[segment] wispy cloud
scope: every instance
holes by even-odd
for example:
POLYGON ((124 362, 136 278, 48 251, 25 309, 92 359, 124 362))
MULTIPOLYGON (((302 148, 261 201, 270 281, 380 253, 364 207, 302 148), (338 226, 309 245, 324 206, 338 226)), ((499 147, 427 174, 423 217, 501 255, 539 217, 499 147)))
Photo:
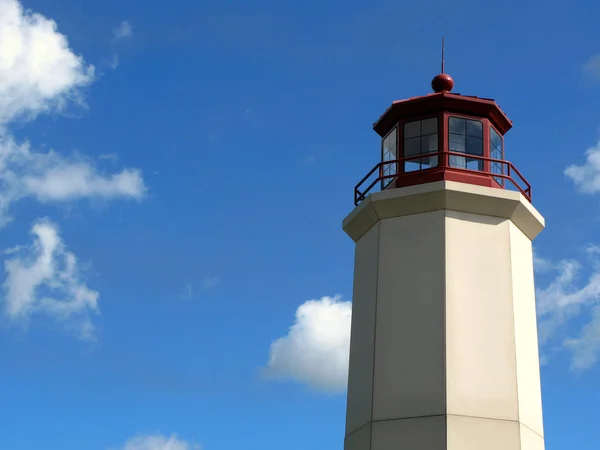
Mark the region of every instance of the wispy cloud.
MULTIPOLYGON (((202 290, 208 290, 213 288, 217 286, 219 282, 218 278, 214 277, 210 278, 207 278, 202 281, 200 285, 202 290)), ((194 287, 191 283, 185 284, 185 286, 181 295, 182 299, 190 299, 194 297, 194 287)))
POLYGON ((133 29, 131 23, 128 21, 122 21, 117 27, 113 29, 113 38, 115 41, 123 39, 130 38, 133 36, 133 29))
POLYGON ((213 288, 217 286, 219 282, 218 278, 214 277, 210 278, 208 278, 204 280, 202 284, 202 288, 205 290, 213 288))
POLYGON ((125 169, 115 173, 103 173, 88 160, 77 156, 65 157, 54 151, 40 152, 31 149, 30 143, 17 144, 12 136, 0 134, 0 227, 10 221, 10 205, 24 198, 32 198, 42 203, 62 203, 85 199, 97 198, 106 200, 121 199, 142 200, 147 190, 140 169, 125 169))
POLYGON ((586 158, 584 163, 580 165, 573 164, 569 166, 564 170, 564 174, 573 181, 576 186, 582 193, 589 194, 594 194, 600 192, 600 141, 595 146, 587 149, 585 153, 586 158))
POLYGON ((571 369, 578 371, 589 368, 597 363, 600 352, 600 310, 598 310, 598 302, 600 298, 600 264, 595 246, 590 246, 587 251, 591 270, 588 276, 582 277, 583 265, 580 261, 572 259, 565 259, 554 263, 546 260, 542 266, 546 269, 546 275, 553 275, 544 287, 539 287, 536 292, 538 313, 540 346, 547 351, 567 350, 571 352, 571 369), (576 323, 585 322, 582 327, 573 329, 576 323))
POLYGON ((81 279, 78 261, 75 255, 67 250, 58 232, 57 226, 48 220, 42 220, 35 223, 31 230, 33 241, 29 246, 12 249, 9 253, 11 257, 5 261, 6 278, 3 286, 4 290, 3 309, 4 314, 9 320, 22 324, 27 324, 32 315, 41 314, 56 320, 75 332, 80 339, 93 340, 95 336, 95 329, 90 316, 99 312, 98 301, 99 293, 88 288, 81 279))
POLYGON ((193 289, 192 285, 188 283, 185 287, 183 291, 182 296, 185 299, 191 299, 193 296, 193 289))
POLYGON ((584 75, 587 78, 591 80, 600 81, 600 54, 595 54, 589 57, 582 65, 582 71, 584 75))
POLYGON ((121 450, 200 450, 200 446, 180 439, 174 435, 168 436, 158 433, 159 434, 141 435, 128 439, 126 443, 121 447, 118 448, 121 450))
POLYGON ((295 320, 287 335, 276 340, 271 345, 269 359, 265 373, 271 377, 292 379, 306 384, 316 389, 329 392, 343 392, 347 385, 352 305, 347 301, 342 301, 340 296, 309 300, 297 308, 295 320))
POLYGON ((110 69, 114 70, 118 68, 120 63, 120 59, 119 55, 115 53, 110 59, 106 60, 104 60, 106 64, 110 69))
POLYGON ((118 155, 115 153, 105 153, 107 154, 102 154, 98 156, 98 159, 101 160, 108 161, 114 163, 116 163, 118 160, 118 155))
POLYGON ((120 58, 119 53, 117 49, 117 44, 121 41, 133 38, 133 27, 129 21, 122 21, 117 27, 113 28, 113 36, 112 41, 114 45, 113 54, 111 58, 104 60, 104 64, 109 68, 113 70, 117 69, 120 64, 120 58))

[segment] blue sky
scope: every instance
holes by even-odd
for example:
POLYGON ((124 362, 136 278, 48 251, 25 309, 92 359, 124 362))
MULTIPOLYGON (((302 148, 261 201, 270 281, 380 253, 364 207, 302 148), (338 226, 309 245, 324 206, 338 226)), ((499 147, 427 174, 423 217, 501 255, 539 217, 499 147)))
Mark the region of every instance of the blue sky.
POLYGON ((192 1, 74 0, 0 0, 0 246, 3 258, 0 339, 0 449, 113 450, 327 449, 343 449, 347 358, 353 266, 353 242, 341 231, 341 221, 352 208, 353 186, 378 161, 380 140, 370 127, 393 100, 429 93, 429 82, 439 69, 439 37, 447 36, 446 67, 456 81, 455 92, 494 98, 515 124, 506 139, 506 155, 532 183, 534 204, 547 219, 547 228, 535 242, 546 440, 547 450, 597 449, 600 433, 595 416, 600 397, 600 251, 600 109, 600 37, 596 29, 600 3, 583 1, 577 9, 567 1, 485 3, 472 1, 440 2, 357 2, 192 1))

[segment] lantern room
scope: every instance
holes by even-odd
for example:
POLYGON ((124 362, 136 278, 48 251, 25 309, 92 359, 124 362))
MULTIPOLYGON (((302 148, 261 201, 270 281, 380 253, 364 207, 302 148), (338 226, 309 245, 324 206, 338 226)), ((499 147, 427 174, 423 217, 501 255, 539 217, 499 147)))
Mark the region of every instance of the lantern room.
POLYGON ((382 190, 393 189, 443 180, 460 182, 502 189, 517 189, 531 202, 531 187, 511 163, 505 159, 504 136, 512 127, 512 123, 494 100, 452 93, 454 82, 449 75, 442 73, 434 78, 431 84, 434 92, 427 95, 393 102, 372 128, 381 136, 381 160, 355 188, 355 204, 360 203, 377 184, 382 190))

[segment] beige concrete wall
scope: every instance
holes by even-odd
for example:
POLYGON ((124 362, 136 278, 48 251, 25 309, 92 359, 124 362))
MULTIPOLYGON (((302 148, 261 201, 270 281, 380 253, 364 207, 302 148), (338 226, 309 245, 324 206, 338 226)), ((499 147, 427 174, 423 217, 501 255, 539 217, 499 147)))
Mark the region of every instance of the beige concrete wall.
POLYGON ((455 415, 518 421, 517 383, 511 275, 511 264, 509 220, 486 216, 448 211, 446 217, 446 357, 447 383, 447 413, 455 415))
POLYGON ((516 227, 509 223, 511 254, 512 295, 515 312, 514 318, 516 353, 516 362, 519 404, 519 420, 524 425, 540 436, 544 436, 540 376, 539 353, 537 330, 532 245, 530 240, 516 227))
POLYGON ((446 449, 446 421, 444 416, 431 416, 428 417, 382 421, 373 423, 372 427, 371 450, 431 450, 446 449))
POLYGON ((494 419, 449 415, 447 418, 447 441, 445 449, 450 450, 535 450, 521 447, 520 441, 519 422, 494 419))
POLYGON ((379 273, 377 297, 377 310, 373 404, 373 421, 445 414, 444 341, 444 211, 426 213, 389 219, 380 221, 379 273))
POLYGON ((355 251, 355 262, 352 325, 346 420, 346 436, 371 422, 372 415, 372 405, 375 327, 375 317, 379 269, 378 262, 379 258, 380 224, 378 223, 362 236, 356 244, 355 251))
POLYGON ((543 450, 544 446, 531 240, 543 226, 543 218, 521 197, 487 188, 445 185, 419 187, 413 198, 401 189, 373 196, 367 205, 356 209, 345 222, 345 228, 356 241, 355 276, 345 450, 437 450, 543 450), (496 196, 498 208, 489 201, 496 196), (445 208, 457 204, 459 209, 445 208))

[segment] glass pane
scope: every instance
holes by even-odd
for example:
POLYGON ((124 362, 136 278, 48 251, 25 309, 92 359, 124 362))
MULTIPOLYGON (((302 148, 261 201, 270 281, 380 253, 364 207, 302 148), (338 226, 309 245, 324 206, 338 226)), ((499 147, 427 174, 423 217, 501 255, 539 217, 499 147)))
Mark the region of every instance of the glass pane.
POLYGON ((501 137, 499 135, 495 130, 494 128, 490 128, 490 136, 491 146, 494 147, 501 147, 502 141, 501 137))
POLYGON ((436 134, 438 131, 438 125, 437 118, 429 118, 431 119, 426 119, 422 121, 421 130, 421 134, 423 135, 436 134))
POLYGON ((438 159, 437 155, 435 156, 428 157, 427 160, 423 162, 423 164, 422 168, 425 169, 430 168, 437 167, 438 163, 438 159))
POLYGON ((396 159, 396 151, 395 147, 390 149, 391 148, 385 148, 384 146, 384 151, 383 160, 386 161, 392 160, 396 159))
POLYGON ((391 160, 396 159, 396 130, 395 128, 383 139, 383 150, 384 160, 391 160))
POLYGON ((502 165, 498 163, 492 162, 491 165, 491 169, 492 173, 503 174, 503 167, 502 165))
POLYGON ((404 127, 404 138, 406 139, 420 136, 421 132, 421 121, 415 121, 407 123, 406 123, 404 127))
POLYGON ((395 145, 393 144, 390 145, 390 143, 388 139, 385 139, 383 145, 383 150, 384 154, 387 153, 395 153, 395 145))
POLYGON ((433 134, 435 135, 424 136, 426 137, 421 138, 421 153, 426 153, 437 152, 438 150, 438 138, 437 134, 433 134))
POLYGON ((397 136, 396 132, 396 128, 395 128, 386 136, 385 140, 386 144, 384 145, 391 147, 395 147, 396 145, 397 136))
POLYGON ((409 161, 404 163, 404 171, 407 172, 417 171, 420 170, 420 166, 419 161, 417 158, 416 162, 409 161))
POLYGON ((451 133, 462 134, 466 134, 466 120, 461 118, 451 117, 449 120, 449 132, 451 133))
POLYGON ((460 152, 464 153, 466 150, 466 138, 464 135, 450 134, 449 137, 449 151, 460 152))
POLYGON ((408 156, 415 155, 420 153, 421 139, 422 138, 417 137, 416 138, 406 139, 404 141, 404 156, 408 156))
POLYGON ((467 153, 472 154, 479 155, 483 155, 483 142, 482 138, 480 138, 468 136, 467 139, 467 153))
POLYGON ((483 160, 480 160, 472 158, 467 158, 467 161, 466 168, 470 170, 481 171, 483 171, 483 160))
POLYGON ((460 168, 466 168, 466 159, 465 157, 461 157, 450 155, 449 160, 450 165, 451 167, 460 168))
POLYGON ((470 136, 478 137, 482 138, 483 136, 483 126, 482 122, 474 120, 467 120, 467 135, 470 136))

